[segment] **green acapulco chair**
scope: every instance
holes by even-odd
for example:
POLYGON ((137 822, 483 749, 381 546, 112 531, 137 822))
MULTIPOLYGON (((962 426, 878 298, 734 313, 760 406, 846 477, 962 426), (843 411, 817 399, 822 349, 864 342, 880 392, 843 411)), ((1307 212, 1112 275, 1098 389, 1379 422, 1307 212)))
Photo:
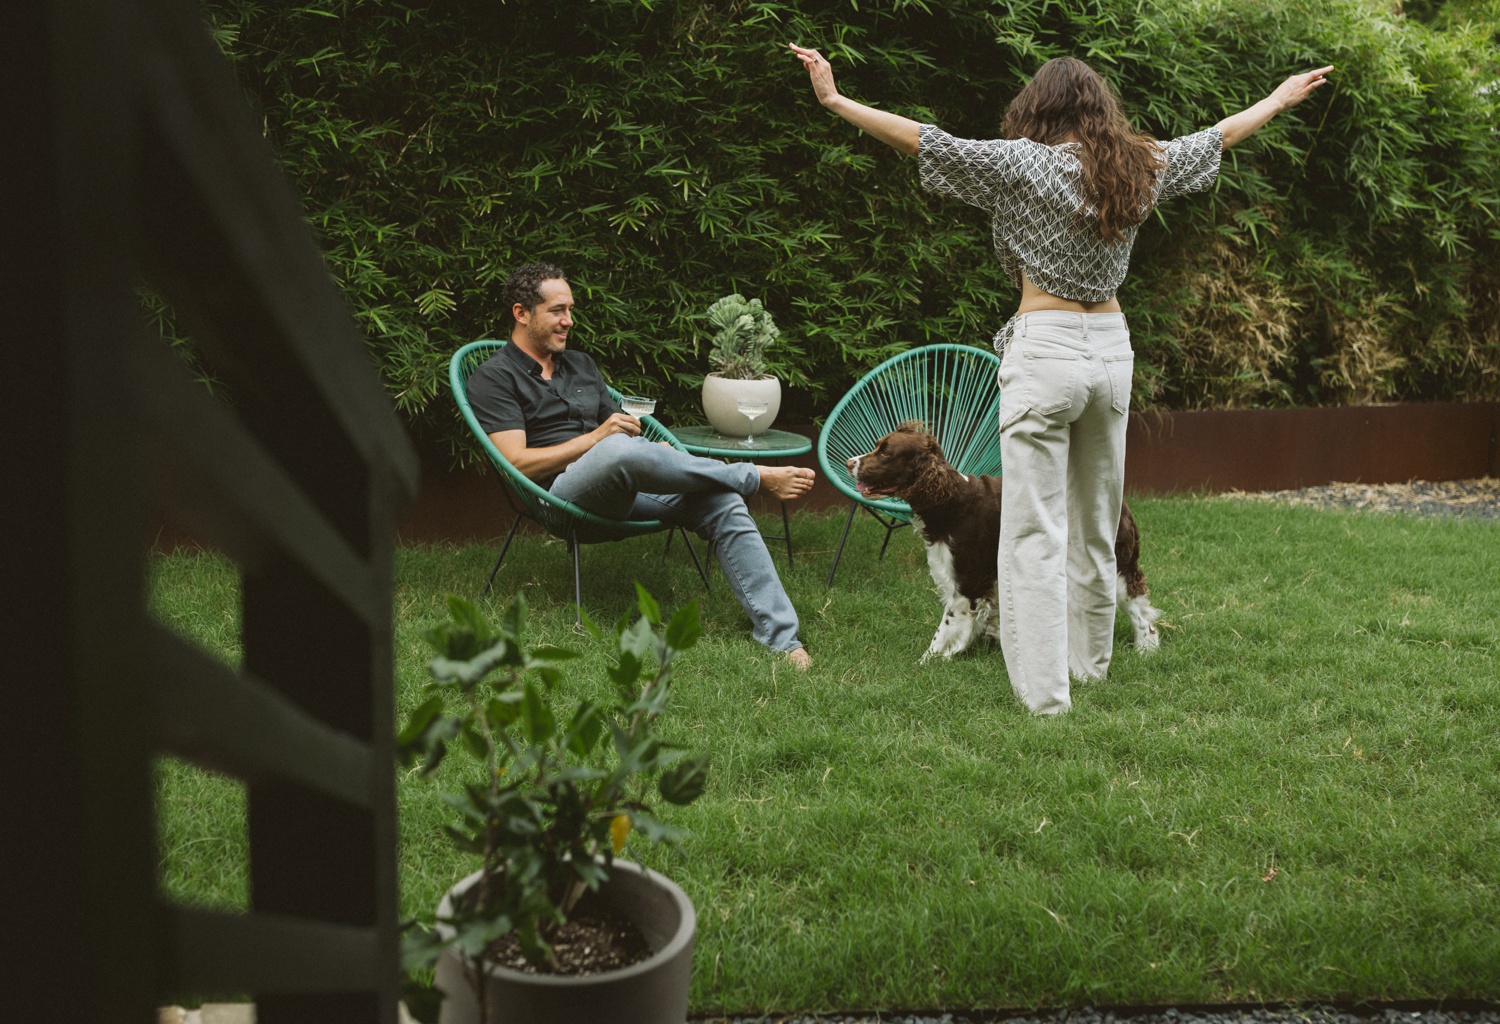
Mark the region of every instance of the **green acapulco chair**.
MULTIPOLYGON (((553 495, 525 476, 500 453, 476 419, 467 397, 466 383, 471 374, 507 341, 479 340, 461 347, 451 358, 449 371, 450 387, 461 414, 492 467, 499 474, 515 517, 480 596, 487 595, 523 516, 533 519, 549 532, 565 540, 572 558, 576 601, 580 622, 582 609, 580 544, 614 541, 664 531, 680 532, 706 589, 710 585, 703 565, 683 529, 658 520, 615 520, 599 516, 553 495)), ((641 417, 643 436, 652 441, 664 441, 683 451, 681 443, 651 415, 641 417)), ((611 387, 608 392, 617 403, 621 394, 611 387)))
POLYGON ((905 420, 918 421, 938 439, 949 462, 962 473, 1000 475, 998 357, 989 349, 953 344, 937 344, 906 350, 871 369, 836 405, 823 426, 817 445, 817 458, 829 482, 851 500, 850 512, 826 584, 831 587, 857 509, 863 508, 887 529, 880 553, 882 560, 893 531, 911 523, 912 513, 906 501, 892 497, 872 497, 860 494, 846 464, 848 459, 871 451, 879 439, 905 420))

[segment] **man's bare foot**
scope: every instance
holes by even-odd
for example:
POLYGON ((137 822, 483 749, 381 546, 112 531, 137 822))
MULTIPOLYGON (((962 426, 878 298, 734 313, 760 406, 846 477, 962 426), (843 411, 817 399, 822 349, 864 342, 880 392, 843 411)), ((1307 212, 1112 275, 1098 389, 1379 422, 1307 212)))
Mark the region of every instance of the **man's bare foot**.
POLYGON ((798 647, 793 649, 787 653, 787 660, 792 666, 800 671, 805 671, 811 666, 811 659, 806 649, 802 647, 798 647))
POLYGON ((761 492, 784 501, 799 498, 809 491, 815 479, 813 470, 801 467, 777 467, 757 466, 761 480, 761 492))

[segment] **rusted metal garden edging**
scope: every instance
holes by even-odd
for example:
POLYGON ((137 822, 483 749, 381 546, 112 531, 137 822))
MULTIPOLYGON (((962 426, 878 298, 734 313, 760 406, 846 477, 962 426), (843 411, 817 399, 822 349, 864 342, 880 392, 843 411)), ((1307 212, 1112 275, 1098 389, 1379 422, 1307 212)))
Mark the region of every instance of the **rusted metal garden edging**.
POLYGON ((1126 488, 1132 492, 1165 493, 1181 491, 1282 490, 1340 482, 1368 484, 1465 479, 1496 475, 1500 402, 1188 412, 1132 416, 1127 443, 1126 488))
MULTIPOLYGON (((1498 475, 1497 433, 1500 429, 1500 402, 1134 414, 1127 441, 1126 488, 1133 493, 1152 493, 1281 490, 1338 482, 1381 483, 1467 479, 1498 475)), ((420 499, 397 527, 402 541, 424 543, 492 540, 501 536, 511 516, 494 477, 480 470, 454 471, 448 468, 446 452, 425 453, 420 499)), ((844 497, 821 479, 798 507, 815 511, 846 507, 844 497)), ((811 424, 787 424, 785 428, 816 437, 817 427, 811 424)), ((817 469, 813 456, 786 460, 817 469)))

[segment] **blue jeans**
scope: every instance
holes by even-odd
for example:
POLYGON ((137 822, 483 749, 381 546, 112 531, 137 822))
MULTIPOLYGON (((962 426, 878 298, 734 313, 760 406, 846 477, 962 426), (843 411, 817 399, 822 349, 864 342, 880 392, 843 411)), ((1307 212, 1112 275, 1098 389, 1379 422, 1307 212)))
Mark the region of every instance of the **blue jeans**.
POLYGON ((713 546, 733 593, 751 620, 754 639, 778 652, 800 647, 798 618, 777 574, 765 544, 743 500, 760 489, 759 473, 753 465, 701 458, 642 438, 613 434, 576 460, 553 483, 549 492, 598 515, 614 519, 654 519, 691 529, 713 546))

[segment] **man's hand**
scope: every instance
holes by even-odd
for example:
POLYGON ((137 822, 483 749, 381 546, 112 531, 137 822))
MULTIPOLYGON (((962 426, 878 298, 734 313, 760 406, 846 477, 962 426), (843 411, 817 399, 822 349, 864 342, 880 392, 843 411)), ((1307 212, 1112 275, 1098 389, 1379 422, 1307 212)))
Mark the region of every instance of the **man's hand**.
POLYGON ((640 436, 642 432, 642 425, 640 419, 622 412, 613 414, 605 421, 599 425, 593 433, 597 435, 596 442, 601 440, 613 434, 620 433, 631 437, 640 436))

